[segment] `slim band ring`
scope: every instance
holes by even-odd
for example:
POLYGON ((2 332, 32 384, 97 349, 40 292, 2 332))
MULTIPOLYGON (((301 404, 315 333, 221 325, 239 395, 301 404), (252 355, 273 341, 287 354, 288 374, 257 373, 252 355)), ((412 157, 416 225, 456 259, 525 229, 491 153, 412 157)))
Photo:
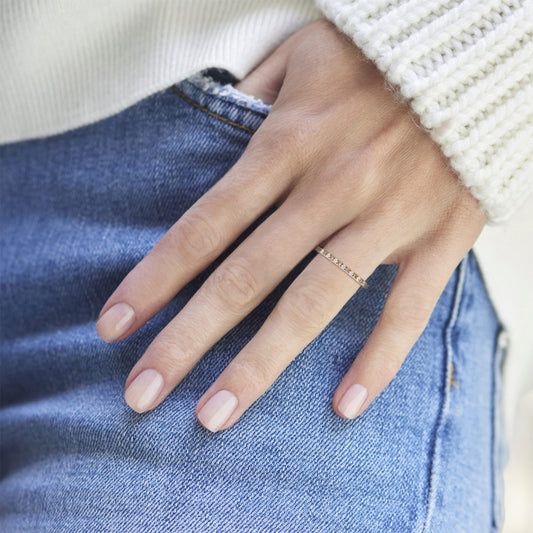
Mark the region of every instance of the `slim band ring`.
POLYGON ((322 255, 328 259, 342 270, 364 288, 369 290, 369 285, 362 277, 357 274, 349 267, 339 259, 329 252, 325 250, 322 246, 319 245, 315 247, 315 251, 322 255))

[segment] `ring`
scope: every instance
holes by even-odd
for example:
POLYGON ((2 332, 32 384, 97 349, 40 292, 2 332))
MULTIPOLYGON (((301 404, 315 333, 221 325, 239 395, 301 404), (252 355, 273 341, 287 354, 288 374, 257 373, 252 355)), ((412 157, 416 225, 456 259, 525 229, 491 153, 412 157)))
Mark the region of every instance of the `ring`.
POLYGON ((357 274, 349 267, 339 259, 329 252, 325 250, 322 246, 319 245, 315 247, 315 251, 322 255, 328 259, 342 270, 364 288, 369 290, 369 285, 362 277, 357 274))

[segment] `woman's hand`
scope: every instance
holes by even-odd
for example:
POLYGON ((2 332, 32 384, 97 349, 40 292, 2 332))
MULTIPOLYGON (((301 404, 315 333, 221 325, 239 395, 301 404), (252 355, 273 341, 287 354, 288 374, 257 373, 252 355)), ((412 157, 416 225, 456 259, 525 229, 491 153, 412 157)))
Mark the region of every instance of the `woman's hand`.
MULTIPOLYGON (((333 407, 340 416, 350 418, 360 415, 393 378, 425 326, 440 295, 458 263, 474 243, 486 220, 480 206, 451 170, 441 152, 410 111, 385 84, 383 76, 334 25, 322 18, 296 32, 236 87, 274 104, 269 114, 252 138, 238 162, 172 226, 144 259, 124 279, 102 308, 96 330, 108 342, 127 338, 164 307, 182 287, 199 274, 269 207, 278 208, 224 260, 174 319, 158 335, 133 368, 126 382, 125 400, 137 412, 155 408, 190 371, 205 352, 259 304, 318 243, 366 279, 382 262, 400 265, 377 325, 334 394, 333 407)), ((325 327, 361 286, 318 253, 286 291, 255 336, 232 361, 198 401, 195 415, 200 423, 212 432, 229 427, 268 389, 286 367, 325 327)))

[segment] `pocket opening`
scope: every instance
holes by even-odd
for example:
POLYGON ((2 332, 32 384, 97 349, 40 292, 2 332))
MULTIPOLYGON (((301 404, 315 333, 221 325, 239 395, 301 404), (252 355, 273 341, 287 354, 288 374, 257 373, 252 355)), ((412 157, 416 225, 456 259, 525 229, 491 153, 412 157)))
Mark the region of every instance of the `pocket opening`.
POLYGON ((185 80, 190 83, 203 92, 228 103, 256 113, 266 117, 272 106, 264 102, 260 98, 235 88, 235 84, 240 81, 235 75, 226 69, 215 67, 210 67, 197 72, 185 80))
POLYGON ((195 73, 172 86, 173 91, 202 112, 231 126, 245 131, 249 134, 253 134, 268 115, 272 106, 266 104, 255 96, 249 95, 235 88, 232 84, 239 80, 229 71, 212 67, 195 73))

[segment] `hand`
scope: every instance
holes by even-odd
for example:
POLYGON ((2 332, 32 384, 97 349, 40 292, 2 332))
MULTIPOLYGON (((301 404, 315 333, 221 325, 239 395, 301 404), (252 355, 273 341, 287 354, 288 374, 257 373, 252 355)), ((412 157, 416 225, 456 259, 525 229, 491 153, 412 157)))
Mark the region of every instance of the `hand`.
MULTIPOLYGON (((394 377, 414 343, 424 330, 435 304, 458 263, 471 248, 486 221, 478 203, 447 165, 445 157, 405 104, 387 86, 382 75, 334 25, 322 18, 293 34, 236 87, 273 104, 270 113, 252 137, 239 161, 171 227, 155 246, 125 278, 103 306, 96 330, 108 342, 127 338, 163 308, 183 286, 199 274, 269 207, 278 208, 222 262, 174 319, 157 335, 126 380, 125 400, 137 412, 155 408, 189 372, 205 352, 259 304, 318 243, 366 279, 382 262, 400 265, 378 323, 333 396, 334 412, 347 419, 360 415, 394 377)), ((289 363, 319 334, 360 287, 327 259, 317 253, 280 299, 263 326, 197 402, 196 417, 211 432, 230 427, 275 381, 289 363)))

